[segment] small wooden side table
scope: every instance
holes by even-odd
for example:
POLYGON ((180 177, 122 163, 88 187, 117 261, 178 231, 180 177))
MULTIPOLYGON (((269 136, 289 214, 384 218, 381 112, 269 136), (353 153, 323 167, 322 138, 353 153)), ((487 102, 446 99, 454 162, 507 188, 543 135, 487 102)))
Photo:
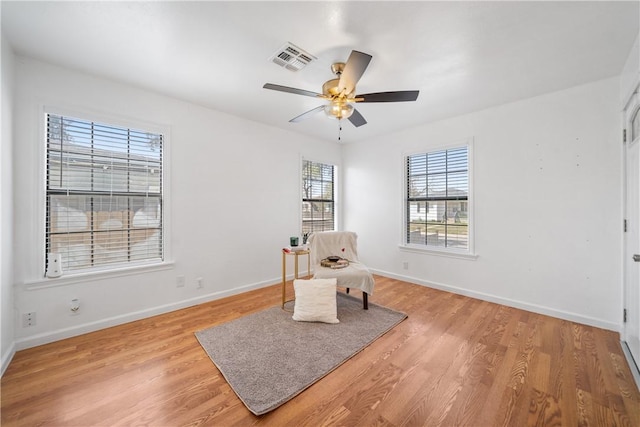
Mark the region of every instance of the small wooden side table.
POLYGON ((283 250, 282 253, 282 306, 283 310, 286 300, 286 264, 287 256, 294 256, 294 279, 298 279, 299 273, 299 264, 298 257, 301 255, 306 255, 308 263, 307 274, 310 275, 310 250, 306 249, 308 250, 303 250, 287 252, 283 250))

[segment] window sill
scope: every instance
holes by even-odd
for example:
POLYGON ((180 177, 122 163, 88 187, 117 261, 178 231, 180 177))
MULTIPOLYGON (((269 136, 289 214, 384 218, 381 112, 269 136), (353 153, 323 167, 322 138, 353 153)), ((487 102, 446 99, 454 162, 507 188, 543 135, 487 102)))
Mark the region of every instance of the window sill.
POLYGON ((161 262, 163 263, 143 264, 100 271, 94 271, 79 273, 71 273, 67 275, 63 274, 60 278, 44 278, 37 280, 23 283, 26 290, 35 290, 68 285, 84 282, 139 274, 157 271, 168 270, 174 268, 174 262, 161 262))
POLYGON ((447 257, 461 259, 472 260, 476 260, 479 256, 476 254, 467 252, 463 252, 450 249, 433 249, 415 245, 400 244, 399 247, 401 251, 424 254, 447 257))

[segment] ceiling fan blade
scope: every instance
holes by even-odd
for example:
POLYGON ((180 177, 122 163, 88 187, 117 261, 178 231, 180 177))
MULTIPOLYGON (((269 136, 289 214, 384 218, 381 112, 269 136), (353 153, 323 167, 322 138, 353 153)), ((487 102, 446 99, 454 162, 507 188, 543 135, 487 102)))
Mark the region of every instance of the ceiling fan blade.
POLYGON ((405 91, 383 92, 356 95, 357 98, 365 98, 361 102, 393 102, 414 101, 418 98, 419 92, 417 89, 412 91, 405 91))
POLYGON ((288 122, 298 122, 310 117, 312 115, 323 110, 325 106, 321 105, 298 116, 293 118, 288 122))
POLYGON ((355 109, 354 109, 352 114, 348 119, 355 127, 359 127, 365 124, 367 124, 367 122, 361 114, 355 109))
POLYGON ((373 56, 357 51, 353 50, 350 55, 340 76, 338 88, 346 94, 350 94, 354 90, 356 85, 362 76, 369 64, 373 56))
POLYGON ((290 93, 313 97, 318 97, 322 94, 301 89, 284 86, 268 83, 266 83, 262 88, 273 90, 290 93))

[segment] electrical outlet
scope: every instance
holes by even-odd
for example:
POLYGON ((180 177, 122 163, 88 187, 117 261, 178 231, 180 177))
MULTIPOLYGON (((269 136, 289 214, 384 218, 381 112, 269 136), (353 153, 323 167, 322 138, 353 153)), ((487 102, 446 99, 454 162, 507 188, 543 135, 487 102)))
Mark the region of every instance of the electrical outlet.
POLYGON ((27 313, 23 313, 23 327, 28 327, 35 326, 36 324, 36 312, 29 312, 27 313))
POLYGON ((176 285, 178 288, 186 286, 185 285, 185 276, 183 275, 181 275, 176 277, 176 285))
POLYGON ((196 286, 199 290, 200 289, 204 287, 203 281, 203 279, 202 277, 198 277, 197 279, 196 277, 196 286))
POLYGON ((404 270, 408 270, 409 269, 409 265, 408 261, 403 261, 402 265, 404 270))

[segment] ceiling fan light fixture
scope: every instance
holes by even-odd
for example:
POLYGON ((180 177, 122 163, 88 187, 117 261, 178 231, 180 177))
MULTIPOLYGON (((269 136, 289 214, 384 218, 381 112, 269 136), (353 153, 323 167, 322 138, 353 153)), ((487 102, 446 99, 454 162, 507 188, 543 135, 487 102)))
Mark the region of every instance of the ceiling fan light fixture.
POLYGON ((325 106, 324 110, 326 115, 332 118, 342 119, 346 119, 350 117, 353 113, 354 109, 352 105, 348 103, 344 102, 340 102, 334 101, 325 106))

